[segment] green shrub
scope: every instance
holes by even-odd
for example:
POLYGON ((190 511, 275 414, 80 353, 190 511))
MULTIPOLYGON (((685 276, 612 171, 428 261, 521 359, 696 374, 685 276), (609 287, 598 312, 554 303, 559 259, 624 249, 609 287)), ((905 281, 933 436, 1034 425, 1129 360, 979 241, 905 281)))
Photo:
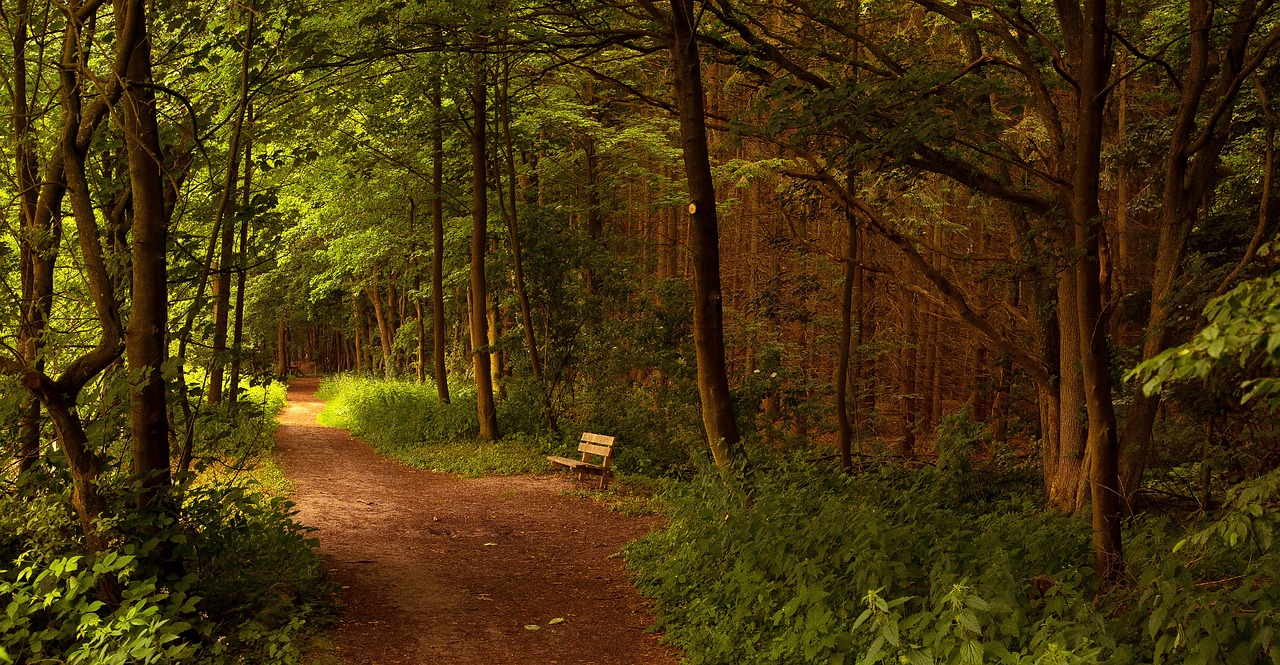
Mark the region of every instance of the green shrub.
POLYGON ((548 469, 545 454, 559 443, 558 436, 525 432, 506 432, 503 440, 495 442, 476 441, 479 429, 474 391, 453 389, 450 404, 440 404, 433 385, 408 381, 393 381, 344 375, 325 379, 317 395, 327 403, 319 419, 325 425, 343 428, 372 445, 377 452, 417 467, 475 477, 488 473, 513 474, 539 472, 548 469))
MULTIPOLYGON (((1280 656, 1272 647, 1280 598, 1278 559, 1271 539, 1280 516, 1280 474, 1233 489, 1224 514, 1189 528, 1177 528, 1166 518, 1145 518, 1128 524, 1126 543, 1131 585, 1097 598, 1087 521, 1043 511, 1039 497, 993 490, 1003 485, 990 468, 967 480, 980 489, 955 492, 965 471, 958 456, 940 468, 915 471, 885 469, 849 477, 803 465, 770 464, 726 485, 719 474, 709 473, 668 490, 665 500, 672 510, 670 526, 632 545, 627 556, 642 589, 654 599, 669 641, 685 649, 691 663, 979 663, 1275 663, 1280 656)), ((967 430, 952 422, 950 436, 962 444, 967 430)))
POLYGON ((1089 648, 1099 634, 1088 597, 1078 591, 1092 574, 1076 565, 1088 551, 1088 533, 1078 522, 1040 512, 1031 497, 1011 496, 977 513, 938 489, 950 485, 935 472, 913 473, 892 470, 848 478, 807 465, 763 468, 725 490, 717 474, 708 474, 668 495, 673 511, 671 527, 634 545, 627 555, 643 589, 655 599, 670 639, 685 649, 694 663, 763 662, 857 662, 872 651, 911 657, 913 645, 930 648, 936 656, 966 647, 973 633, 954 633, 956 598, 982 609, 960 619, 992 645, 1016 654, 1056 645, 1070 649, 1089 648), (1038 580, 1052 580, 1047 592, 1038 591, 1038 580))
MULTIPOLYGON (((112 549, 96 554, 85 551, 76 517, 70 507, 70 482, 61 455, 50 447, 34 473, 0 496, 0 663, 56 662, 79 663, 297 663, 308 632, 328 621, 333 609, 332 588, 324 579, 322 562, 306 529, 294 520, 291 504, 277 496, 280 487, 263 488, 255 481, 272 462, 274 415, 284 405, 282 384, 251 386, 238 410, 229 416, 224 409, 201 408, 192 424, 198 473, 176 475, 174 488, 158 499, 170 512, 138 511, 138 485, 116 461, 128 455, 128 438, 121 436, 127 401, 119 399, 115 383, 106 383, 100 397, 81 406, 93 446, 110 461, 98 481, 109 504, 108 517, 100 525, 112 549), (111 578, 119 583, 122 601, 113 607, 106 604, 98 586, 111 578)), ((175 429, 185 432, 185 423, 178 419, 175 429)))
MULTIPOLYGON (((6 610, 0 617, 0 646, 11 662, 19 663, 50 659, 72 663, 235 662, 300 663, 302 639, 313 624, 326 622, 332 607, 332 590, 323 579, 323 564, 304 528, 292 519, 291 506, 283 499, 265 497, 243 485, 178 487, 173 495, 183 497, 175 518, 122 510, 133 498, 122 494, 115 512, 123 516, 107 523, 115 549, 95 555, 81 552, 74 539, 6 538, 4 563, 0 571, 0 595, 6 610), (104 575, 119 579, 123 600, 117 608, 104 604, 97 588, 104 575)), ((59 501, 49 501, 32 522, 62 525, 62 533, 72 533, 71 519, 59 501)), ((19 526, 21 536, 40 535, 19 526)), ((6 498, 0 505, 15 503, 21 498, 6 498)), ((5 518, 15 513, 6 506, 5 518)))

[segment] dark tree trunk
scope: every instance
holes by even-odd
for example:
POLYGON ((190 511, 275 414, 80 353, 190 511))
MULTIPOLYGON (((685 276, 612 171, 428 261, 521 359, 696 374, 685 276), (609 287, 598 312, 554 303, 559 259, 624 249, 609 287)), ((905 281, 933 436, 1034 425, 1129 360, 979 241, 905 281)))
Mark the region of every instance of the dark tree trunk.
MULTIPOLYGON (((858 229, 855 217, 851 208, 846 208, 847 232, 848 236, 844 279, 841 298, 841 322, 836 373, 835 402, 838 430, 837 448, 839 452, 843 470, 847 473, 852 472, 852 447, 853 427, 850 421, 847 397, 854 307, 853 309, 854 282, 858 275, 856 268, 858 237, 858 229)), ((854 175, 851 168, 848 179, 852 191, 854 175)))
MULTIPOLYGON (((251 138, 246 138, 245 144, 243 190, 242 195, 242 217, 239 231, 238 250, 236 262, 237 268, 237 284, 234 308, 234 320, 228 401, 233 409, 239 398, 243 348, 243 341, 245 290, 247 280, 249 227, 251 218, 250 209, 252 201, 252 149, 251 138)), ((250 110, 250 122, 253 112, 250 110)))
POLYGON ((694 270, 694 332, 703 423, 715 461, 722 469, 734 464, 740 437, 731 399, 725 365, 718 229, 715 191, 710 167, 705 120, 705 97, 703 92, 700 60, 695 35, 694 0, 672 0, 672 39, 671 48, 676 102, 679 112, 681 140, 690 202, 692 249, 691 253, 694 270))
POLYGON ((151 86, 151 47, 143 0, 116 0, 117 44, 134 46, 126 53, 128 60, 126 84, 122 103, 133 205, 132 243, 133 284, 130 314, 125 343, 131 382, 137 382, 131 393, 130 423, 135 473, 144 477, 143 483, 148 489, 139 499, 143 505, 149 504, 158 490, 169 484, 169 430, 166 406, 166 390, 162 365, 165 358, 167 311, 166 221, 163 176, 158 158, 160 150, 154 92, 151 86))
POLYGON ((1077 125, 1072 206, 1075 247, 1081 254, 1075 265, 1081 356, 1089 430, 1087 445, 1096 569, 1105 587, 1120 583, 1124 568, 1121 539, 1122 510, 1118 471, 1118 443, 1111 380, 1110 362, 1101 294, 1099 242, 1101 219, 1098 197, 1101 168, 1101 150, 1107 86, 1112 58, 1105 0, 1085 0, 1082 56, 1078 76, 1080 95, 1077 111, 1077 125))
MULTIPOLYGON (((21 293, 18 338, 18 353, 27 365, 43 372, 43 363, 40 352, 51 312, 54 289, 53 276, 61 229, 41 207, 41 179, 36 142, 32 135, 32 110, 27 88, 27 43, 31 9, 28 0, 19 0, 15 10, 13 34, 13 61, 12 108, 16 183, 19 189, 18 196, 20 233, 19 238, 21 293)), ((40 401, 32 395, 21 407, 19 419, 18 472, 23 474, 33 466, 40 453, 42 411, 40 401)), ((52 203, 61 204, 62 184, 51 177, 45 193, 56 195, 52 203)))
POLYGON ((906 298, 903 315, 903 346, 900 352, 900 389, 902 408, 900 421, 901 437, 898 444, 898 454, 905 456, 912 456, 915 450, 918 415, 916 351, 916 346, 918 342, 917 321, 918 304, 914 296, 909 294, 906 298))
POLYGON ((372 284, 366 287, 366 292, 372 303, 380 341, 380 348, 383 365, 384 376, 389 379, 393 377, 394 369, 392 354, 392 345, 393 341, 389 318, 391 314, 383 304, 380 291, 379 274, 375 269, 372 284))
POLYGON ((239 176, 240 156, 240 144, 248 104, 250 56, 253 36, 255 12, 250 9, 247 13, 248 28, 241 59, 239 95, 229 148, 228 163, 218 207, 215 213, 217 226, 220 234, 220 251, 217 276, 214 285, 214 326, 212 344, 213 356, 209 371, 208 403, 217 405, 222 399, 224 373, 227 351, 227 335, 231 301, 232 266, 235 259, 235 223, 231 212, 234 206, 236 184, 239 176))
POLYGON ((434 344, 433 348, 434 376, 439 401, 444 404, 450 403, 450 397, 446 364, 446 338, 443 289, 443 203, 442 192, 443 170, 443 115, 441 95, 441 76, 438 71, 433 81, 431 96, 433 108, 432 131, 432 234, 433 242, 432 265, 432 304, 434 344))
MULTIPOLYGON (((550 396, 543 376, 541 360, 532 321, 531 310, 524 277, 522 247, 519 230, 518 185, 519 181, 515 164, 515 157, 510 124, 509 72, 504 72, 500 91, 499 108, 509 193, 509 208, 505 210, 512 256, 514 283, 516 289, 522 326, 526 345, 529 354, 531 375, 542 393, 543 415, 552 430, 558 431, 558 424, 550 402, 550 396)), ((500 197, 502 189, 499 183, 500 197)))
POLYGON ((497 421, 492 378, 486 307, 488 300, 485 267, 485 257, 487 246, 487 192, 486 137, 487 109, 487 81, 484 55, 477 55, 472 97, 473 115, 471 138, 473 177, 473 197, 470 281, 470 333, 473 365, 477 394, 477 410, 480 427, 479 435, 482 440, 496 440, 500 438, 497 421))

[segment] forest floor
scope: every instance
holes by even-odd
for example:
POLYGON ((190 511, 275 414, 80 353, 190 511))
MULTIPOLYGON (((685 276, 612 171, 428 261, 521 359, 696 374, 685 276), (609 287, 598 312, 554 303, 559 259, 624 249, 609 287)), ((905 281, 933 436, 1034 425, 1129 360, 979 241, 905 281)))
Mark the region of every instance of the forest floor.
POLYGON ((299 521, 314 528, 335 582, 341 586, 339 622, 332 636, 332 653, 318 657, 317 663, 369 664, 418 663, 482 664, 533 663, 663 664, 678 661, 674 651, 659 644, 656 636, 645 631, 655 621, 624 571, 620 548, 657 526, 657 518, 618 515, 593 500, 565 495, 572 482, 557 476, 515 476, 468 479, 411 468, 381 456, 343 430, 321 426, 315 421, 324 404, 315 397, 319 378, 299 378, 290 383, 287 408, 280 417, 277 451, 286 474, 294 482, 299 521))

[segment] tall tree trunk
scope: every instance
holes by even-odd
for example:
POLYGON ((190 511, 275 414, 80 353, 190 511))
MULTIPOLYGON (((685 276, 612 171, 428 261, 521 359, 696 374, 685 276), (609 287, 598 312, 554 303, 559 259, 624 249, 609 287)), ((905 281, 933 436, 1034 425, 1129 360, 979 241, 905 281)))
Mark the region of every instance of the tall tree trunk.
MULTIPOLYGON (((591 243, 593 255, 601 250, 599 244, 603 229, 603 219, 601 213, 600 188, 599 182, 600 176, 599 160, 595 137, 588 135, 583 140, 583 145, 586 181, 585 186, 586 203, 585 220, 585 232, 591 243)), ((585 279, 589 293, 596 295, 600 288, 600 277, 589 267, 585 272, 585 279)))
POLYGON ((1077 107, 1074 165, 1071 205, 1075 249, 1079 256, 1075 264, 1080 353, 1089 424, 1087 444, 1095 558, 1095 566, 1105 588, 1120 582, 1123 574, 1123 560, 1121 542, 1121 500, 1118 471, 1118 444, 1101 289, 1099 241, 1101 222, 1099 195, 1102 138, 1107 87, 1111 64, 1111 50, 1105 0, 1085 0, 1083 7, 1083 39, 1078 73, 1079 99, 1077 107))
MULTIPOLYGON (((1253 11, 1258 5, 1250 1, 1233 11, 1230 21, 1216 22, 1213 16, 1220 6, 1207 0, 1190 0, 1188 7, 1188 54, 1165 156, 1154 270, 1142 359, 1149 361, 1168 346, 1169 328, 1176 312, 1175 294, 1180 282, 1188 235, 1199 213, 1205 210, 1208 191, 1217 181, 1222 150, 1229 144, 1228 132, 1241 85, 1251 72, 1244 67, 1258 67, 1263 61, 1246 53, 1261 14, 1253 11), (1219 41, 1210 35, 1215 23, 1231 24, 1227 40, 1219 41), (1203 106, 1216 107, 1217 112, 1206 119, 1203 106)), ((1121 455, 1121 491, 1127 501, 1138 488, 1152 446, 1152 432, 1159 405, 1160 394, 1146 396, 1139 391, 1127 409, 1121 455)), ((1267 52, 1261 44, 1256 45, 1259 55, 1267 52)))
POLYGON ((122 103, 133 205, 132 243, 133 284, 130 314, 125 343, 131 383, 136 382, 131 394, 130 417, 134 472, 144 477, 143 484, 149 489, 139 496, 139 503, 146 506, 169 481, 169 430, 166 406, 166 388, 163 374, 168 318, 166 247, 167 236, 163 178, 159 161, 161 155, 154 94, 151 77, 151 45, 143 0, 115 0, 117 44, 133 46, 122 54, 129 59, 122 103))
POLYGON ((514 278, 526 344, 530 357, 531 373, 536 382, 542 384, 542 369, 532 323, 529 302, 523 272, 522 247, 519 235, 518 182, 514 156, 514 150, 510 124, 509 75, 504 76, 501 92, 500 110, 510 197, 507 220, 513 263, 514 278))
POLYGON ((286 321, 283 318, 278 321, 277 338, 277 375, 283 381, 289 377, 288 342, 288 330, 286 321))
MULTIPOLYGON (((234 321, 228 402, 233 409, 239 398, 243 348, 243 340, 245 293, 247 277, 249 226, 251 218, 252 188, 252 140, 250 136, 245 142, 243 189, 242 198, 242 217, 239 231, 238 250, 236 262, 237 281, 236 296, 234 307, 234 321)), ((249 120, 252 124, 252 109, 249 110, 249 120)), ((252 4, 249 11, 253 13, 252 4)))
POLYGON ((1048 426, 1053 427, 1052 448, 1046 449, 1046 488, 1050 505, 1064 513, 1073 513, 1084 506, 1083 489, 1088 480, 1085 475, 1086 429, 1081 419, 1085 400, 1085 391, 1081 368, 1081 329, 1079 320, 1078 277, 1074 268, 1069 267, 1058 275, 1056 324, 1058 349, 1057 385, 1053 395, 1055 403, 1052 408, 1056 417, 1048 426))
MULTIPOLYGON (((844 279, 841 298, 841 322, 836 373, 835 402, 838 430, 837 448, 839 452, 843 470, 847 473, 852 472, 852 445, 853 429, 849 416, 847 391, 848 387, 850 350, 853 322, 853 307, 854 283, 857 276, 856 265, 858 239, 858 229, 856 219, 851 208, 847 207, 845 213, 848 236, 844 279)), ((848 186, 853 191, 854 170, 850 168, 848 175, 848 186)))
POLYGON ((901 432, 897 451, 901 456, 912 456, 915 450, 918 415, 916 350, 918 342, 917 319, 919 308, 914 295, 908 295, 903 306, 903 344, 900 354, 900 389, 902 408, 900 423, 901 432))
MULTIPOLYGON (((420 263, 415 255, 413 262, 413 293, 414 314, 417 334, 416 371, 417 380, 420 385, 426 382, 426 349, 425 326, 423 300, 421 293, 422 284, 420 263)), ((416 219, 416 201, 410 196, 409 201, 409 218, 410 232, 416 243, 418 238, 414 231, 416 219)))
MULTIPOLYGON (((550 400, 550 395, 543 377, 541 360, 533 326, 530 305, 526 287, 523 268, 522 245, 519 232, 518 183, 510 121, 509 73, 510 61, 504 63, 504 73, 500 90, 499 109, 505 156, 509 196, 509 209, 504 207, 512 256, 514 280, 525 341, 529 355, 531 375, 540 390, 543 404, 543 415, 551 429, 555 432, 559 429, 550 400)), ((498 189, 501 197, 502 188, 499 180, 498 189)))
POLYGON ((432 300, 434 344, 433 348, 434 376, 439 401, 443 404, 451 403, 446 366, 446 336, 444 312, 443 279, 443 199, 442 192, 443 170, 443 117, 441 87, 442 74, 437 70, 432 82, 431 99, 433 108, 432 125, 432 234, 433 242, 432 265, 432 300))
POLYGON ((715 462, 723 469, 733 465, 740 436, 731 400, 725 364, 718 228, 714 184, 710 167, 705 120, 705 98, 702 87, 701 66, 696 39, 693 0, 673 0, 671 4, 673 13, 671 49, 676 101, 679 113, 683 158, 690 197, 692 256, 694 267, 694 337, 698 368, 698 382, 704 426, 715 462))
POLYGON ((500 438, 494 399, 486 310, 488 299, 485 269, 485 257, 487 246, 487 175, 486 152, 487 96, 487 81, 484 55, 475 55, 475 78, 472 96, 473 114, 471 138, 473 178, 473 197, 470 281, 470 333, 473 365, 477 394, 477 410, 480 427, 479 435, 482 440, 496 440, 500 438))
POLYGON ((229 312, 231 304, 230 293, 235 244, 235 224, 231 212, 234 206, 236 184, 239 177, 240 145, 245 118, 247 113, 249 84, 249 72, 254 26, 255 12, 250 9, 247 13, 247 35, 242 52, 239 93, 229 149, 227 170, 223 183, 223 188, 215 214, 216 222, 220 235, 220 251, 217 276, 214 285, 214 326, 212 344, 213 356, 209 371, 208 403, 215 404, 221 402, 227 347, 227 336, 229 312))
POLYGON ((504 377, 505 365, 501 340, 502 336, 502 319, 497 295, 492 290, 487 293, 488 301, 486 305, 487 333, 493 391, 496 397, 500 398, 504 396, 504 377))
MULTIPOLYGON (((27 85, 27 46, 31 8, 28 0, 19 0, 15 9, 13 33, 13 82, 10 90, 12 94, 13 144, 18 195, 20 233, 19 237, 21 300, 17 343, 20 357, 29 366, 43 372, 41 348, 51 312, 54 288, 53 276, 62 225, 53 223, 52 215, 40 215, 41 178, 36 142, 32 135, 32 112, 27 85)), ((39 457, 40 449, 42 411, 39 399, 30 395, 22 405, 19 417, 18 472, 22 474, 31 468, 39 457)), ((55 187, 59 204, 61 199, 61 188, 55 179, 50 180, 55 187)))

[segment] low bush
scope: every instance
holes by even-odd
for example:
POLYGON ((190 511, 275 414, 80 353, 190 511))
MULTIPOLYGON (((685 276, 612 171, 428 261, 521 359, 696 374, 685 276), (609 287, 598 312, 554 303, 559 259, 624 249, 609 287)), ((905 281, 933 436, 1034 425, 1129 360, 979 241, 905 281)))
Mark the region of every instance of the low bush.
POLYGON ((514 474, 539 472, 549 469, 544 456, 560 444, 559 436, 518 431, 505 432, 502 441, 477 441, 479 429, 474 391, 453 389, 450 404, 439 403, 433 385, 341 375, 327 378, 321 385, 317 395, 327 402, 319 420, 326 425, 345 429, 372 445, 377 452, 417 467, 475 477, 486 474, 514 474))
POLYGON ((654 599, 669 641, 685 649, 690 663, 1095 663, 1253 663, 1280 659, 1271 646, 1280 596, 1276 555, 1272 546, 1280 475, 1233 490, 1230 509, 1216 520, 1178 528, 1165 519, 1148 518, 1129 524, 1127 538, 1130 584, 1105 596, 1097 596, 1086 521, 1042 511, 1037 496, 995 491, 971 476, 969 491, 956 493, 959 469, 877 470, 846 477, 810 465, 772 464, 726 484, 718 473, 705 473, 691 483, 672 486, 665 498, 672 511, 670 527, 633 544, 627 554, 642 589, 654 599))
MULTIPOLYGON (((224 409, 201 409, 193 421, 196 472, 176 475, 174 487, 156 499, 170 511, 137 510, 137 483, 116 460, 127 459, 128 438, 119 436, 127 402, 107 398, 85 407, 92 439, 107 461, 99 481, 111 515, 99 525, 110 545, 108 552, 85 551, 78 523, 70 507, 70 481, 60 454, 50 449, 31 474, 6 487, 0 502, 0 663, 298 663, 309 632, 331 620, 334 595, 307 529, 294 520, 292 505, 279 496, 281 486, 262 487, 256 479, 279 473, 271 457, 275 414, 283 405, 283 385, 253 386, 233 416, 224 409)), ((186 425, 179 419, 174 425, 181 433, 186 425)), ((113 385, 102 392, 112 397, 113 385)))

